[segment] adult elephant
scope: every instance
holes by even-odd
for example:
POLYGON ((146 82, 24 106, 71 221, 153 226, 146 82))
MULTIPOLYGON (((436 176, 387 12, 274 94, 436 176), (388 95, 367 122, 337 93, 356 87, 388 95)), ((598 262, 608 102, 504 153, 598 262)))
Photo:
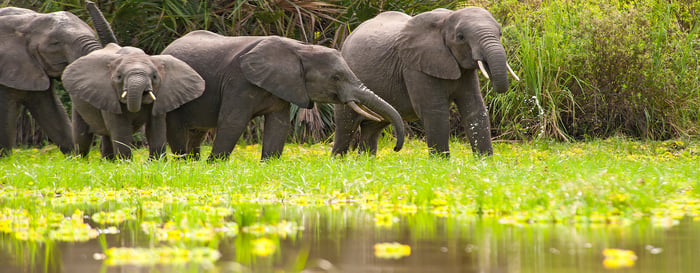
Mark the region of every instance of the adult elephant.
POLYGON ((188 64, 205 79, 206 87, 202 96, 169 113, 167 117, 167 140, 174 154, 198 157, 201 143, 208 129, 216 127, 216 135, 209 159, 227 158, 252 117, 263 115, 265 119, 261 159, 280 156, 290 128, 290 102, 305 108, 312 108, 314 102, 335 103, 344 103, 371 119, 388 121, 395 126, 398 139, 394 150, 399 151, 403 144, 404 124, 396 110, 365 87, 349 68, 337 50, 315 45, 304 44, 298 41, 277 36, 255 37, 228 37, 205 31, 194 31, 174 41, 161 53, 172 55, 188 64))
MULTIPOLYGON (((473 152, 477 154, 492 155, 492 147, 488 114, 480 91, 477 73, 477 67, 490 79, 496 92, 504 92, 509 88, 508 71, 513 72, 507 64, 505 51, 500 41, 501 32, 499 24, 488 11, 477 7, 468 7, 456 11, 438 9, 412 17, 400 12, 384 12, 358 26, 345 41, 341 51, 349 66, 362 81, 377 94, 397 109, 405 120, 422 120, 431 153, 449 156, 449 107, 453 101, 460 112, 473 152)), ((361 130, 359 146, 360 150, 375 153, 379 134, 386 123, 366 120, 341 104, 334 107, 336 130, 333 154, 343 154, 347 152, 354 132, 359 125, 361 130)))
MULTIPOLYGON (((60 149, 64 153, 70 153, 73 149, 69 118, 61 103, 52 91, 53 87, 52 78, 58 78, 69 63, 95 50, 102 48, 93 31, 85 22, 69 12, 39 13, 26 9, 9 7, 0 9, 0 71, 0 157, 10 154, 15 141, 17 117, 22 106, 26 107, 46 134, 60 149)), ((106 33, 111 32, 105 21, 95 21, 95 27, 106 33)))
POLYGON ((73 104, 73 134, 75 146, 81 156, 87 156, 95 133, 102 135, 102 157, 109 159, 130 159, 132 138, 134 131, 145 125, 150 158, 155 159, 165 156, 166 132, 166 113, 201 95, 204 89, 204 80, 188 65, 172 56, 164 55, 151 56, 134 47, 121 47, 113 43, 107 45, 104 49, 98 50, 76 60, 65 69, 62 78, 65 87, 71 97, 73 104))

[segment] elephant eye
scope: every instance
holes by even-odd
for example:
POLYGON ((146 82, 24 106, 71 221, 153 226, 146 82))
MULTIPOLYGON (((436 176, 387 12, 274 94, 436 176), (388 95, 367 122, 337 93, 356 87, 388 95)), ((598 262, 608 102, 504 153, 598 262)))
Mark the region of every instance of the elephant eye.
POLYGON ((333 81, 340 81, 340 76, 336 74, 337 75, 332 75, 331 78, 333 81))
POLYGON ((463 41, 464 41, 464 37, 465 38, 463 34, 462 33, 458 33, 456 37, 458 39, 456 40, 463 41))
POLYGON ((119 73, 116 77, 117 80, 121 80, 122 79, 122 75, 120 74, 119 73))
POLYGON ((153 80, 157 80, 157 75, 155 74, 153 74, 152 77, 153 80))

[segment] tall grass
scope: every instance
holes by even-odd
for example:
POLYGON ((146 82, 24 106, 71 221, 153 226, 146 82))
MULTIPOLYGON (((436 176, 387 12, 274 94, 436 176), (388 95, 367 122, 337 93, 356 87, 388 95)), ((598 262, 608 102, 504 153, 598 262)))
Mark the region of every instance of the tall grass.
POLYGON ((487 97, 494 118, 493 123, 503 138, 543 137, 561 139, 581 139, 619 134, 647 139, 666 139, 697 134, 699 129, 700 83, 698 79, 700 50, 697 39, 700 4, 686 1, 647 1, 479 1, 497 15, 504 27, 504 44, 510 52, 511 60, 523 76, 523 80, 513 86, 512 91, 505 95, 491 94, 487 97))

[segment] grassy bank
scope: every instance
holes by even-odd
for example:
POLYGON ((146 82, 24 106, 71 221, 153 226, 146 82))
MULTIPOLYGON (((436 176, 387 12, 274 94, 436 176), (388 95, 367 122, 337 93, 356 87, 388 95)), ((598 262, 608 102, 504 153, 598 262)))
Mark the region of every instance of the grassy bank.
MULTIPOLYGON (((584 143, 564 144, 555 142, 497 143, 494 148, 495 156, 488 158, 474 158, 465 143, 453 142, 453 158, 445 159, 429 157, 424 142, 412 141, 398 154, 386 148, 375 158, 355 154, 342 158, 331 158, 329 145, 288 145, 282 158, 264 163, 258 161, 260 145, 243 146, 235 150, 231 160, 212 164, 182 160, 146 161, 147 151, 140 150, 133 162, 110 162, 101 160, 94 151, 88 160, 65 157, 55 150, 18 150, 9 158, 0 159, 1 205, 8 207, 24 207, 23 199, 32 200, 39 194, 46 196, 80 193, 99 197, 111 192, 126 194, 130 192, 158 192, 168 196, 194 195, 225 206, 237 203, 262 203, 304 205, 348 204, 395 209, 407 207, 447 214, 482 214, 500 217, 517 215, 560 222, 578 221, 592 217, 633 217, 650 216, 673 200, 688 197, 697 199, 700 194, 700 171, 697 167, 700 142, 640 142, 614 138, 584 143)), ((127 197, 128 202, 140 203, 139 198, 127 197)), ((390 147, 386 141, 382 147, 390 147)))

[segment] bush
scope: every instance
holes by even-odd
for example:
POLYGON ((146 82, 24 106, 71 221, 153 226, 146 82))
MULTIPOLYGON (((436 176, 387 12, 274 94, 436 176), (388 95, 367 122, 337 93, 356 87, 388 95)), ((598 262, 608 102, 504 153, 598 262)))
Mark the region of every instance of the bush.
POLYGON ((483 3, 496 14, 503 25, 505 47, 510 50, 511 63, 519 70, 523 80, 514 84, 512 92, 505 94, 491 94, 487 97, 493 116, 494 129, 505 138, 545 137, 563 139, 581 139, 622 134, 638 138, 661 139, 697 134, 700 120, 700 84, 698 59, 700 55, 700 44, 697 37, 700 26, 696 23, 700 6, 697 2, 644 0, 640 1, 531 1, 526 4, 516 1, 498 1, 483 3))

